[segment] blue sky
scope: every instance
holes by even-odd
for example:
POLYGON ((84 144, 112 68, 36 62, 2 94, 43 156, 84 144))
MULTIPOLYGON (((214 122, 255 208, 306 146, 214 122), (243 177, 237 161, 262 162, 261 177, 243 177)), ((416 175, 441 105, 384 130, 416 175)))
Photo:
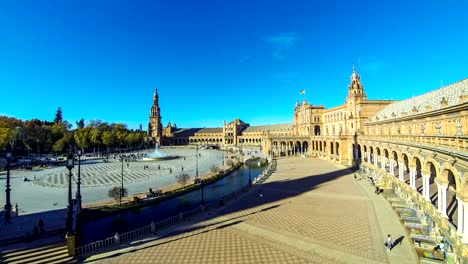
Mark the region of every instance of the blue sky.
POLYGON ((271 1, 237 0, 233 1, 4 1, 0 2, 0 89, 1 93, 0 114, 25 119, 53 120, 57 107, 62 107, 64 118, 73 123, 81 118, 86 120, 99 119, 110 122, 123 122, 136 129, 140 123, 146 128, 154 88, 158 87, 163 123, 176 122, 179 127, 202 127, 221 126, 223 121, 238 117, 254 125, 291 122, 295 100, 304 98, 313 103, 332 107, 343 103, 354 62, 369 99, 405 99, 468 77, 468 23, 466 19, 467 1, 271 1), (305 88, 306 96, 298 95, 305 88))

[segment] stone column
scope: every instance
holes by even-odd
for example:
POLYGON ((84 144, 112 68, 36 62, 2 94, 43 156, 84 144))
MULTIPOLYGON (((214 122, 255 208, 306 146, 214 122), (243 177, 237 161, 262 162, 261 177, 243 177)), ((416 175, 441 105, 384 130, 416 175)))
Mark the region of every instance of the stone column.
POLYGON ((399 178, 403 183, 404 181, 404 165, 401 161, 398 164, 399 174, 399 178))
POLYGON ((442 216, 448 218, 447 213, 447 193, 448 185, 441 185, 442 206, 441 210, 442 216))
POLYGON ((374 166, 378 167, 377 166, 377 159, 378 155, 376 154, 374 154, 374 166))
POLYGON ((430 174, 426 173, 422 173, 423 183, 423 193, 422 193, 424 198, 428 201, 430 201, 430 190, 429 192, 430 183, 429 185, 430 174))
POLYGON ((462 239, 463 243, 468 244, 468 202, 463 201, 463 208, 467 210, 463 210, 463 232, 462 239))
POLYGON ((389 164, 390 174, 394 176, 395 176, 394 167, 394 160, 392 159, 389 160, 389 164))
POLYGON ((386 166, 386 158, 383 156, 381 156, 381 166, 382 170, 384 170, 385 172, 386 166))
POLYGON ((447 217, 446 211, 446 207, 447 193, 446 195, 448 185, 441 184, 437 182, 436 182, 438 189, 438 206, 437 206, 439 213, 441 213, 443 217, 447 217))
POLYGON ((416 182, 415 184, 416 178, 415 180, 416 176, 416 168, 414 167, 415 168, 410 167, 410 187, 415 190, 416 188, 416 182))
POLYGON ((369 152, 367 152, 367 161, 370 165, 371 163, 371 153, 369 152))
POLYGON ((458 220, 457 223, 457 235, 459 236, 463 236, 464 226, 464 218, 463 220, 464 214, 464 203, 458 196, 456 197, 457 201, 458 220))

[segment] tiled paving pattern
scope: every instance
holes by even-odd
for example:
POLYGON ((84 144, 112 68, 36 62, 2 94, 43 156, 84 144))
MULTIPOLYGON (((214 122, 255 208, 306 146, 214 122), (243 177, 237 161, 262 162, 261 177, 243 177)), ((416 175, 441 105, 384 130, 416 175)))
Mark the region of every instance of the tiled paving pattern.
MULTIPOLYGON (((90 257, 86 262, 113 263, 334 263, 389 263, 387 253, 383 245, 384 238, 375 213, 373 198, 354 179, 350 172, 336 167, 323 161, 299 158, 279 159, 278 170, 262 186, 250 192, 226 207, 194 224, 181 227, 175 230, 170 230, 156 239, 134 242, 119 249, 90 257), (309 168, 314 168, 312 173, 309 168)), ((399 254, 397 251, 389 254, 399 254)))

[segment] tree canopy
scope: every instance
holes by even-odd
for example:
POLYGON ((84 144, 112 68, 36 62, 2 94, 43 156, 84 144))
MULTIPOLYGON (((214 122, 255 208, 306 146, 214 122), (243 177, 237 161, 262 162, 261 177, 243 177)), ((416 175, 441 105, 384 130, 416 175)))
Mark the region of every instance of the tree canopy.
POLYGON ((101 147, 105 147, 109 151, 119 151, 123 149, 143 147, 144 143, 145 134, 138 130, 128 129, 125 124, 115 123, 109 123, 99 120, 90 120, 87 124, 83 118, 76 122, 77 126, 74 130, 71 124, 62 118, 62 110, 60 106, 56 112, 55 117, 53 122, 36 119, 25 120, 4 116, 0 116, 0 153, 9 145, 10 145, 15 156, 19 155, 40 154, 64 154, 71 150, 76 150, 78 147, 86 152, 94 152, 101 147))

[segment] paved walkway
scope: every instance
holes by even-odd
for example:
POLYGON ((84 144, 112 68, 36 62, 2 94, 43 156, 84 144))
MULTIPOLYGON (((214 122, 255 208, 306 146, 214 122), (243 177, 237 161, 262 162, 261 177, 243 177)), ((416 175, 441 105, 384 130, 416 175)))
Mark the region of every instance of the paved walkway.
POLYGON ((120 249, 88 257, 85 262, 114 263, 400 263, 417 263, 415 254, 406 238, 388 254, 383 243, 388 232, 395 238, 406 234, 388 203, 380 196, 375 195, 367 182, 355 180, 352 173, 346 169, 336 167, 322 160, 299 158, 279 159, 277 171, 263 184, 240 198, 236 201, 196 222, 160 233, 157 237, 150 237, 124 245, 120 249))

